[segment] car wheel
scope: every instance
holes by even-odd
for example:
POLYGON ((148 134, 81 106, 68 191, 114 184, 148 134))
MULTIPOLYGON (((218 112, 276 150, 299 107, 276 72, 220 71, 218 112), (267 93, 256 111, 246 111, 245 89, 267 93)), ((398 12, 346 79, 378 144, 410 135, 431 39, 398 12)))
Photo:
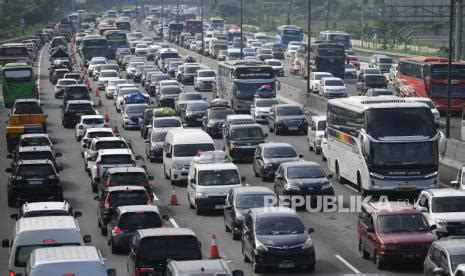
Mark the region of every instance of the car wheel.
POLYGON ((242 243, 242 253, 243 261, 247 263, 251 261, 250 260, 247 256, 245 252, 244 243, 243 241, 242 243))
POLYGON ((363 188, 362 186, 362 182, 361 179, 360 174, 357 174, 357 187, 356 187, 358 192, 362 192, 363 188))
POLYGON ((7 199, 8 203, 8 206, 11 207, 16 207, 16 200, 14 195, 9 192, 8 193, 7 199))
POLYGON ((385 264, 384 263, 381 259, 377 251, 374 251, 374 253, 373 260, 377 268, 377 269, 382 270, 385 268, 385 264))
POLYGON ((317 148, 315 144, 313 145, 315 146, 313 146, 315 150, 315 154, 319 155, 320 153, 321 155, 321 148, 317 148))
POLYGON ((339 166, 337 162, 336 163, 336 181, 337 179, 338 183, 343 184, 345 183, 344 178, 341 176, 339 166))
POLYGON ((100 228, 102 236, 106 236, 107 234, 107 228, 106 227, 102 225, 100 228))
POLYGON ((268 178, 264 175, 264 171, 262 168, 260 171, 260 177, 263 182, 267 182, 269 178, 268 178))
POLYGON ((111 244, 111 253, 113 254, 117 254, 122 251, 117 247, 115 245, 111 244))
POLYGON ((189 205, 190 210, 191 209, 195 209, 195 207, 191 202, 190 197, 188 192, 187 197, 189 205))
POLYGON ((195 205, 196 215, 202 215, 203 213, 203 212, 199 207, 198 209, 197 202, 195 205))
POLYGON ((261 273, 262 269, 261 268, 257 266, 255 254, 253 252, 252 254, 252 258, 251 263, 252 261, 252 266, 254 273, 261 273))
POLYGON ((170 179, 168 176, 167 172, 166 174, 166 169, 164 165, 163 168, 165 179, 170 179))
POLYGON ((255 166, 253 166, 254 175, 255 177, 259 177, 260 176, 259 173, 258 174, 255 168, 255 166))
POLYGON ((232 231, 232 239, 235 240, 240 240, 241 238, 241 232, 234 231, 234 229, 230 230, 232 231))
POLYGON ((274 134, 278 136, 278 134, 279 136, 281 132, 280 132, 276 126, 277 125, 274 125, 273 130, 274 130, 274 134))
POLYGON ((364 245, 361 239, 359 239, 359 252, 361 252, 363 260, 364 259, 369 259, 370 255, 369 252, 365 250, 364 245))
POLYGON ((92 190, 92 192, 95 193, 97 192, 97 185, 93 179, 91 182, 92 190))
POLYGON ((232 231, 231 227, 228 226, 226 222, 226 218, 224 216, 224 226, 225 232, 231 232, 232 231))
POLYGON ((311 146, 308 140, 309 146, 309 151, 313 151, 314 150, 314 146, 312 144, 311 146))

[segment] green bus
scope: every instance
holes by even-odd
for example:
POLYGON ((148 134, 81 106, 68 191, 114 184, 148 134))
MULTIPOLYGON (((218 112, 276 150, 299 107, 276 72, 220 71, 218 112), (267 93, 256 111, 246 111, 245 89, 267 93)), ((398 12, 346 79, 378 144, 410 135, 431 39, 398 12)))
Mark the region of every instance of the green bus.
POLYGON ((25 63, 9 63, 4 66, 0 68, 0 84, 2 87, 2 91, 4 102, 5 107, 9 108, 13 107, 15 100, 20 99, 25 99, 38 98, 38 92, 37 79, 34 73, 32 66, 25 63))
POLYGON ((105 36, 99 35, 87 35, 82 40, 80 52, 86 66, 87 66, 88 62, 94 57, 107 57, 108 45, 107 39, 105 36))
POLYGON ((111 59, 115 59, 115 55, 118 48, 128 48, 129 44, 125 32, 120 30, 106 30, 104 34, 107 40, 108 46, 108 50, 107 57, 111 59))

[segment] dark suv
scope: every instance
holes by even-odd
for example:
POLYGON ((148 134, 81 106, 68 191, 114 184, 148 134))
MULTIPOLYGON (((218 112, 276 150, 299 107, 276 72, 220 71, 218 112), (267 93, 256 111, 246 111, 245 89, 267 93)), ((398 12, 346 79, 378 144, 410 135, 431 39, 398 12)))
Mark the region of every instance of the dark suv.
POLYGON ((224 128, 223 132, 225 148, 225 152, 235 161, 244 161, 251 162, 253 159, 255 151, 259 144, 264 143, 267 136, 263 132, 261 125, 257 124, 229 124, 224 128))
POLYGON ((277 136, 278 135, 285 131, 288 132, 300 132, 307 136, 308 128, 308 121, 304 112, 301 106, 292 104, 278 104, 271 107, 268 119, 269 129, 270 132, 274 132, 277 136))
POLYGON ((225 121, 226 116, 231 114, 235 114, 233 110, 229 108, 225 107, 212 107, 207 110, 207 114, 202 119, 202 129, 206 132, 212 137, 221 137, 222 133, 223 125, 225 121))
POLYGON ((89 91, 86 85, 69 85, 64 88, 63 97, 63 106, 65 106, 68 100, 91 100, 90 96, 89 91))
POLYGON ((362 205, 357 224, 359 250, 363 258, 368 259, 371 255, 378 269, 383 269, 389 264, 406 262, 410 263, 415 262, 420 263, 424 261, 431 243, 436 240, 436 236, 431 233, 427 222, 420 211, 416 209, 404 202, 372 202, 362 205))
POLYGON ((275 173, 281 163, 285 162, 300 161, 302 155, 298 155, 296 150, 291 144, 285 143, 264 143, 259 145, 256 150, 254 154, 253 163, 253 168, 255 176, 261 177, 262 181, 273 181, 274 179, 275 173))
POLYGON ((370 74, 366 74, 357 80, 357 91, 358 95, 365 95, 368 89, 373 88, 382 88, 387 89, 387 83, 388 83, 385 76, 384 75, 370 74))
POLYGON ((92 101, 86 100, 72 100, 67 102, 66 106, 62 110, 62 123, 63 127, 67 128, 71 128, 75 126, 79 122, 82 115, 95 115, 98 113, 94 110, 92 101))
POLYGON ((63 201, 63 191, 58 173, 54 166, 52 161, 48 160, 26 160, 22 161, 19 161, 14 169, 8 167, 5 171, 12 174, 8 180, 7 192, 8 194, 8 206, 14 207, 27 201, 31 202, 48 200, 52 199, 56 201, 63 201))

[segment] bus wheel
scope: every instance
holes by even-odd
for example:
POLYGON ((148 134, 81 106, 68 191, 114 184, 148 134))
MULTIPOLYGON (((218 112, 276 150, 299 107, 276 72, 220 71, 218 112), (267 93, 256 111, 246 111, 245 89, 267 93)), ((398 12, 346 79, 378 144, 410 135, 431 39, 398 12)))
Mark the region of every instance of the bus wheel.
POLYGON ((337 181, 341 184, 344 184, 344 178, 341 176, 339 166, 337 160, 336 162, 336 166, 335 164, 336 170, 336 177, 337 181))
POLYGON ((363 190, 362 184, 361 177, 359 173, 357 173, 357 188, 358 192, 362 192, 363 190))

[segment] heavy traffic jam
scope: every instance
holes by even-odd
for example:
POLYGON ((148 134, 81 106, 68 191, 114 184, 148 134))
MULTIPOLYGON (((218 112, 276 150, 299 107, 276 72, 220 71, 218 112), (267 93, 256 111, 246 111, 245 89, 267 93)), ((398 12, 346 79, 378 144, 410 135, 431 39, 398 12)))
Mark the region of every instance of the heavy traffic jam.
MULTIPOLYGON (((323 31, 307 45, 302 28, 291 25, 279 26, 276 34, 242 32, 237 24, 228 24, 221 17, 201 18, 198 7, 164 5, 113 9, 94 15, 89 11, 78 10, 18 43, 7 43, 0 46, 1 80, 5 120, 3 202, 1 267, 3 276, 106 275, 214 275, 297 274, 336 275, 342 274, 465 275, 465 165, 457 171, 440 164, 449 143, 439 127, 446 108, 447 58, 411 56, 398 58, 375 54, 365 60, 351 49, 350 34, 338 31, 323 31), (310 90, 300 97, 289 81, 308 81, 310 90)), ((465 63, 453 61, 451 112, 462 113, 465 63)))

